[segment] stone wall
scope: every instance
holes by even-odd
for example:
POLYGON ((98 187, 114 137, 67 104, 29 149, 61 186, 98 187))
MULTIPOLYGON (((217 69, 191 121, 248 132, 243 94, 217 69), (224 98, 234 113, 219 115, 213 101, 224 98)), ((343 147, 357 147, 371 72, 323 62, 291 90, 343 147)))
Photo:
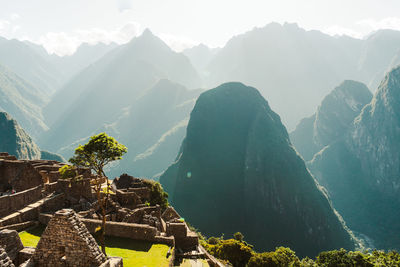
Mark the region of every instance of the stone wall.
POLYGON ((17 224, 29 221, 36 221, 39 219, 39 215, 42 209, 47 210, 50 209, 45 207, 51 207, 55 210, 59 210, 58 206, 63 199, 63 194, 58 195, 52 195, 45 198, 20 210, 19 212, 16 212, 0 219, 0 227, 10 225, 17 224))
MULTIPOLYGON (((42 177, 28 161, 14 160, 0 160, 0 185, 10 185, 13 189, 17 191, 17 192, 26 190, 37 186, 42 184, 42 177)), ((4 191, 1 187, 0 191, 4 191)))
MULTIPOLYGON (((142 224, 127 223, 106 221, 106 235, 108 236, 129 238, 135 240, 140 240, 166 244, 172 246, 174 245, 174 238, 164 237, 158 236, 157 228, 142 224)), ((79 218, 85 225, 90 233, 95 233, 95 229, 101 226, 101 220, 89 219, 79 218)), ((48 223, 53 216, 50 214, 46 214, 42 213, 39 217, 39 221, 44 224, 48 223)))
POLYGON ((85 179, 74 181, 59 179, 57 182, 57 192, 63 192, 66 196, 66 198, 74 198, 78 200, 82 197, 86 198, 88 200, 93 200, 93 196, 91 187, 90 182, 90 178, 85 178, 85 179))
POLYGON ((19 236, 17 231, 13 230, 3 230, 1 231, 0 232, 0 246, 3 247, 12 261, 15 261, 18 255, 19 251, 23 249, 24 247, 19 236))
POLYGON ((15 267, 15 266, 11 260, 8 256, 5 250, 0 245, 0 266, 3 267, 15 267))
POLYGON ((142 201, 141 201, 139 196, 134 192, 128 192, 121 190, 116 190, 115 200, 123 206, 131 209, 135 208, 137 205, 142 204, 142 201))
POLYGON ((32 258, 33 262, 40 266, 50 267, 57 266, 78 266, 82 267, 99 266, 105 262, 106 262, 106 257, 100 250, 95 240, 90 234, 88 230, 78 217, 74 211, 70 209, 64 209, 56 212, 53 217, 52 217, 40 239, 32 258))
POLYGON ((24 191, 9 195, 0 197, 0 217, 3 217, 16 211, 21 209, 29 204, 30 204, 39 200, 42 198, 42 186, 40 185, 33 188, 24 191))

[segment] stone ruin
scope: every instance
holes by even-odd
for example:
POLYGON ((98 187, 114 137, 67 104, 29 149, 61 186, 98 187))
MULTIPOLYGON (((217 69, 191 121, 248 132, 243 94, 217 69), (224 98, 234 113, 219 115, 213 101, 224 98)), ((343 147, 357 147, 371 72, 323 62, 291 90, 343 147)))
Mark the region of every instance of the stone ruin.
MULTIPOLYGON (((0 220, 0 229, 22 230, 40 223, 48 225, 36 249, 15 246, 18 256, 7 254, 16 266, 55 266, 50 264, 62 260, 64 266, 99 266, 104 263, 105 257, 99 250, 92 236, 101 224, 102 215, 91 181, 95 177, 86 169, 78 169, 82 178, 77 180, 65 180, 60 178, 59 169, 66 164, 55 161, 41 160, 19 160, 5 153, 0 153, 0 220), (29 259, 29 265, 21 265, 29 259)), ((207 254, 199 244, 197 234, 191 231, 178 213, 170 206, 164 209, 158 205, 149 205, 152 201, 151 182, 124 174, 113 180, 112 188, 113 193, 106 204, 106 235, 166 244, 175 248, 173 257, 207 258, 207 254)), ((210 262, 211 267, 217 265, 210 262)))
POLYGON ((73 210, 69 209, 64 209, 56 212, 48 224, 36 248, 31 260, 39 266, 49 267, 54 266, 80 266, 85 267, 102 265, 107 260, 105 255, 100 250, 95 240, 73 210))

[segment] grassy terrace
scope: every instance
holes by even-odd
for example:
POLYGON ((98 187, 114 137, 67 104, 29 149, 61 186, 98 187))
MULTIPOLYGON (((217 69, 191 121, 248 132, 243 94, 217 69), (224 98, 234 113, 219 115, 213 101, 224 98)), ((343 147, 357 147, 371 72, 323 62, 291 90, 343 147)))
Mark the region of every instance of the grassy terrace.
MULTIPOLYGON (((159 267, 168 266, 170 258, 166 257, 169 248, 167 245, 159 244, 153 244, 149 242, 141 241, 135 241, 126 238, 106 237, 106 252, 108 256, 115 256, 122 257, 124 262, 124 266, 136 266, 159 267)), ((36 228, 19 233, 24 246, 36 247, 41 235, 45 228, 44 226, 38 226, 36 228)))

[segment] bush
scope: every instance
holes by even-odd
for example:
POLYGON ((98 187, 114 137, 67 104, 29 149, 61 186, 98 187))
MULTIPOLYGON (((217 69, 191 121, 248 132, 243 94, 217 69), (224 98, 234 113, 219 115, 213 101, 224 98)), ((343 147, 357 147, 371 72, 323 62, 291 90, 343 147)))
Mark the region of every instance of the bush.
POLYGON ((162 187, 160 183, 152 180, 144 180, 144 182, 150 189, 150 205, 153 206, 159 204, 163 212, 169 205, 168 200, 168 193, 165 192, 162 187))
POLYGON ((79 175, 78 174, 77 167, 70 165, 65 165, 59 169, 59 172, 62 179, 70 179, 74 178, 79 175))
POLYGON ((222 240, 216 245, 212 249, 214 256, 220 259, 229 261, 233 266, 237 267, 246 266, 253 253, 252 248, 243 243, 233 239, 226 240, 222 240))
POLYGON ((244 238, 244 235, 242 233, 238 232, 237 231, 234 235, 233 233, 233 236, 235 240, 240 241, 242 242, 244 238))
POLYGON ((255 253, 250 259, 248 263, 248 267, 270 267, 291 266, 302 266, 299 259, 292 250, 288 248, 280 247, 273 252, 255 253))

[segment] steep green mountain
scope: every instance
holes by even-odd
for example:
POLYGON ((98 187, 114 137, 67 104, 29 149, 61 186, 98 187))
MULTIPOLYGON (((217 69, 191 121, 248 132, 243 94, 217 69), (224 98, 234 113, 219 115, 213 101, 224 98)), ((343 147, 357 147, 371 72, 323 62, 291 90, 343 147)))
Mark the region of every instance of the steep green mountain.
POLYGON ((0 64, 8 68, 22 78, 34 86, 43 93, 48 96, 49 96, 53 93, 60 87, 63 77, 61 73, 49 60, 44 57, 29 45, 25 43, 14 39, 10 40, 0 37, 0 64))
POLYGON ((301 255, 313 256, 324 250, 335 248, 353 248, 354 244, 326 197, 308 171, 303 161, 292 147, 286 129, 282 124, 279 116, 271 110, 267 102, 256 89, 237 83, 227 83, 200 95, 190 116, 186 136, 176 161, 160 176, 160 181, 170 195, 169 199, 181 215, 207 236, 219 236, 223 233, 229 235, 238 231, 242 232, 250 243, 259 251, 271 251, 277 246, 289 246, 301 255))
POLYGON ((37 138, 41 134, 49 128, 46 125, 43 121, 43 116, 40 108, 48 102, 48 97, 41 91, 24 80, 4 66, 0 65, 0 111, 5 111, 19 121, 22 126, 33 136, 37 138))
POLYGON ((303 119, 296 128, 290 135, 290 138, 297 151, 301 154, 306 161, 311 160, 315 153, 319 152, 323 148, 328 145, 341 138, 351 125, 356 116, 360 114, 362 108, 371 101, 372 95, 368 88, 362 83, 350 80, 346 80, 337 87, 323 99, 315 114, 308 118, 303 119))
POLYGON ((309 167, 318 180, 328 191, 335 207, 341 213, 351 229, 356 231, 372 241, 372 245, 382 249, 400 249, 400 238, 398 234, 400 227, 398 223, 400 219, 400 202, 398 198, 400 187, 400 142, 400 67, 392 70, 381 83, 371 102, 363 108, 362 112, 356 119, 342 139, 328 146, 314 157, 309 167))
POLYGON ((4 112, 0 112, 0 152, 8 152, 9 154, 17 156, 17 158, 22 159, 39 159, 41 155, 39 148, 25 131, 20 127, 16 121, 11 118, 11 116, 4 112))
POLYGON ((15 155, 19 159, 39 159, 50 160, 65 161, 63 157, 57 154, 46 151, 41 151, 34 141, 18 123, 8 113, 4 112, 0 112, 0 152, 7 152, 11 155, 15 155))
POLYGON ((295 24, 285 24, 271 23, 262 28, 256 28, 246 33, 233 37, 215 56, 211 61, 206 70, 208 74, 207 85, 213 87, 223 82, 240 81, 258 88, 264 97, 268 98, 272 108, 280 114, 285 125, 291 130, 297 125, 300 119, 311 115, 325 96, 330 92, 332 88, 344 80, 350 79, 360 81, 368 85, 374 91, 376 87, 376 81, 380 81, 383 77, 400 46, 400 31, 378 31, 365 40, 354 39, 346 36, 338 37, 333 37, 318 31, 307 31, 300 28, 295 24))

